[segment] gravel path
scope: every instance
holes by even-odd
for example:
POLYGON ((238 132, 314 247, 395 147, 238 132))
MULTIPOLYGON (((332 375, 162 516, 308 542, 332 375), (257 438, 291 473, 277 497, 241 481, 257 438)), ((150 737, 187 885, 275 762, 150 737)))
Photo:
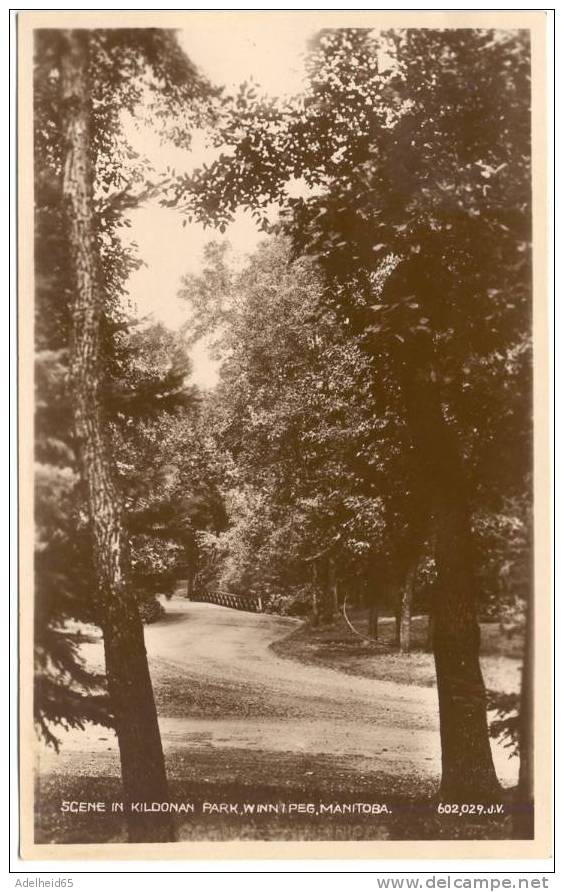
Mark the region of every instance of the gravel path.
MULTIPOLYGON (((247 751, 276 758, 276 754, 317 755, 344 762, 361 773, 376 771, 399 777, 416 775, 426 781, 437 779, 440 769, 437 695, 435 689, 346 675, 334 670, 280 658, 270 648, 270 644, 294 631, 301 620, 240 612, 213 605, 191 603, 177 597, 166 604, 167 617, 146 629, 146 643, 159 706, 161 730, 166 753, 247 751)), ((85 759, 91 765, 100 762, 100 772, 117 771, 117 746, 113 732, 96 727, 87 733, 71 731, 63 735, 60 755, 42 748, 38 756, 41 773, 68 771, 85 759)), ((504 749, 494 744, 494 759, 501 782, 508 786, 516 783, 517 759, 508 759, 504 749)), ((84 645, 84 656, 91 665, 100 665, 102 654, 100 641, 84 645)))

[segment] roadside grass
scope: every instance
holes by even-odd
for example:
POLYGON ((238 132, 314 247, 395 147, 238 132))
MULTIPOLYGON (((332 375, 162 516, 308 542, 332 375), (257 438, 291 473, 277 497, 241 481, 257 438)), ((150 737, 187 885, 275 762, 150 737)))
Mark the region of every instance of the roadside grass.
MULTIPOLYGON (((428 618, 422 615, 412 619, 412 648, 410 654, 399 654, 395 644, 395 619, 389 616, 380 618, 377 640, 372 642, 354 634, 339 613, 332 624, 322 624, 316 628, 306 622, 290 635, 270 645, 274 653, 283 658, 334 669, 343 673, 404 684, 430 687, 435 685, 434 659, 428 648, 428 618)), ((481 623, 481 662, 487 689, 494 691, 514 692, 519 689, 523 639, 521 633, 504 631, 498 623, 481 623)), ((363 609, 348 609, 349 620, 360 635, 367 635, 368 623, 368 611, 363 609)))

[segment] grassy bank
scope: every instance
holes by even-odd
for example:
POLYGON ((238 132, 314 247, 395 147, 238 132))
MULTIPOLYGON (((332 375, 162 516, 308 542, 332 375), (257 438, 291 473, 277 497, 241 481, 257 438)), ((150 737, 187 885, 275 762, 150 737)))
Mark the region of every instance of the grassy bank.
MULTIPOLYGON (((428 619, 424 616, 412 620, 412 648, 409 654, 399 654, 395 644, 395 620, 391 617, 381 617, 379 624, 378 641, 371 642, 360 636, 367 635, 368 613, 365 609, 348 610, 349 620, 359 634, 354 634, 340 614, 331 625, 325 624, 315 628, 306 622, 289 636, 271 645, 272 650, 280 657, 305 663, 327 667, 348 674, 412 685, 431 686, 435 684, 434 659, 428 648, 428 619)), ((498 623, 482 623, 481 628, 481 659, 486 685, 490 690, 510 692, 518 690, 519 686, 523 643, 522 634, 503 631, 498 623)))

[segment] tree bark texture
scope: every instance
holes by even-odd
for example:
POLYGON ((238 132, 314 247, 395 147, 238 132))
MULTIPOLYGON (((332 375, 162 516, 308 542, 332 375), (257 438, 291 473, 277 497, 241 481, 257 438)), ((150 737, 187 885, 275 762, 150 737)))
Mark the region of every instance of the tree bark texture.
MULTIPOLYGON (((93 174, 89 77, 88 31, 72 30, 62 33, 61 72, 64 147, 63 194, 70 256, 75 282, 70 378, 72 393, 76 444, 91 526, 94 567, 104 643, 108 689, 115 728, 119 744, 125 802, 165 801, 169 798, 163 753, 140 616, 135 598, 126 581, 127 559, 122 530, 120 498, 115 486, 107 426, 103 417, 100 397, 102 296, 99 284, 99 262, 93 224, 93 174)), ((170 815, 130 814, 128 818, 130 841, 156 841, 174 839, 170 815)))
MULTIPOLYGON (((433 602, 433 644, 439 701, 442 760, 441 797, 449 801, 476 801, 497 799, 500 789, 493 763, 488 731, 485 688, 479 661, 480 634, 476 611, 476 583, 464 470, 454 432, 444 417, 434 353, 433 336, 427 331, 416 330, 402 338, 394 338, 393 352, 421 482, 426 491, 430 510, 436 525, 437 590, 433 602)), ((401 268, 389 278, 395 299, 415 297, 424 307, 429 294, 421 265, 410 267, 406 271, 401 268)))

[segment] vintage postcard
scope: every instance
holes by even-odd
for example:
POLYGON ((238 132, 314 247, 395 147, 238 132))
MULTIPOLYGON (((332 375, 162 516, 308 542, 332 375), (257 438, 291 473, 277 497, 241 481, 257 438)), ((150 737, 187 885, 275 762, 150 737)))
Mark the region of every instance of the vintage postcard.
POLYGON ((544 11, 393 12, 297 11, 118 12, 27 11, 18 14, 18 116, 20 485, 21 855, 22 859, 360 858, 547 858, 551 856, 551 629, 547 324, 546 19, 544 11))

